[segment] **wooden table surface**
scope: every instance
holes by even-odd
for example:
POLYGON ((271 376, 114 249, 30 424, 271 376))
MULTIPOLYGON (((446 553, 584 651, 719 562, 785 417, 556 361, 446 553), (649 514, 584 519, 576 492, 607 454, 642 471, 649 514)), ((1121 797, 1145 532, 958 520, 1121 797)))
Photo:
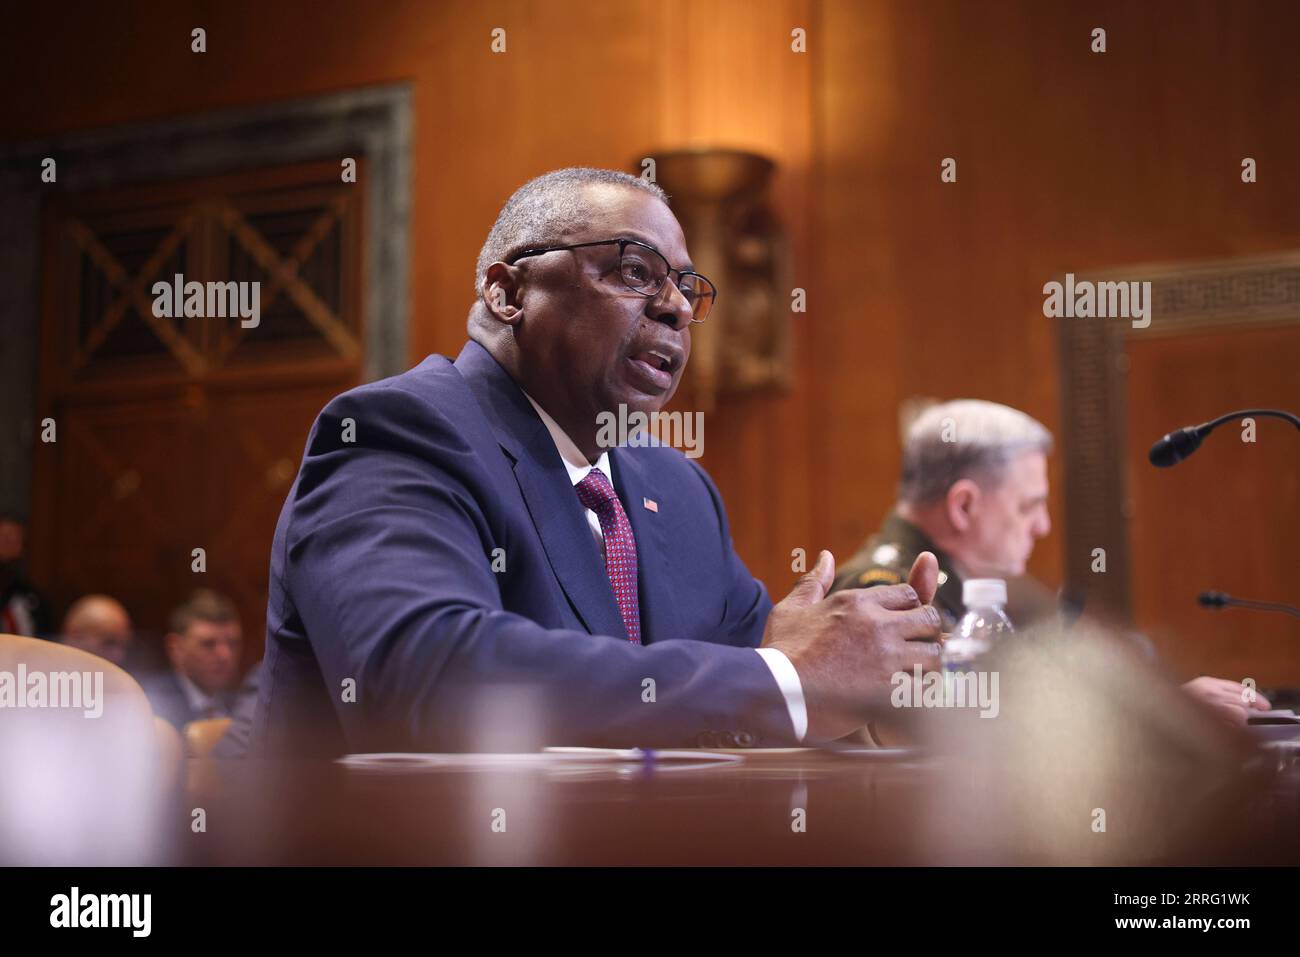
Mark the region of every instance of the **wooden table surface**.
POLYGON ((1294 757, 1270 750, 1237 780, 1193 796, 1181 779, 1165 787, 1146 781, 1137 804, 1157 808, 1156 825, 1145 824, 1141 841, 1112 839, 1050 816, 1053 809, 1034 806, 1040 795, 998 789, 963 792, 963 768, 941 757, 916 752, 794 750, 738 752, 741 762, 678 768, 641 762, 505 768, 452 767, 420 770, 362 771, 334 762, 190 761, 187 799, 204 811, 206 830, 177 835, 168 855, 174 863, 218 865, 809 865, 943 864, 1300 864, 1300 790, 1294 757))

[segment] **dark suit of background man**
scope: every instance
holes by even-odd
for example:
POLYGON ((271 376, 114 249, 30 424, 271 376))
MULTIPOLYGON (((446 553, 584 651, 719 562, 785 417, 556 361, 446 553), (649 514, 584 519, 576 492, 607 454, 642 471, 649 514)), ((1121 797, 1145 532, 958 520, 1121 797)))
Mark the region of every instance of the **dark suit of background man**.
MULTIPOLYGON (((943 616, 945 630, 951 630, 964 613, 961 584, 966 577, 1009 579, 1008 615, 1020 629, 1055 613, 1054 603, 1043 586, 1024 575, 1036 541, 1050 533, 1047 457, 1053 448, 1053 437, 1045 426, 1019 410, 987 401, 959 400, 931 406, 912 423, 905 438, 897 500, 879 531, 839 571, 832 590, 871 588, 900 582, 917 555, 925 549, 934 552, 940 565, 935 604, 943 616)), ((1181 687, 1231 723, 1244 724, 1251 709, 1268 710, 1269 702, 1262 694, 1244 695, 1242 683, 1201 675, 1181 687)))
POLYGON ((659 187, 613 171, 577 168, 553 172, 525 184, 506 202, 479 255, 466 344, 454 361, 434 354, 404 375, 356 388, 328 403, 311 430, 300 470, 279 519, 271 558, 267 648, 253 747, 271 753, 592 745, 600 746, 781 745, 835 738, 865 723, 873 700, 887 700, 891 673, 937 665, 938 613, 929 604, 937 572, 932 555, 918 561, 910 584, 825 598, 835 567, 828 552, 776 608, 734 551, 721 498, 704 470, 676 450, 660 447, 599 448, 600 414, 656 413, 673 396, 690 353, 692 324, 712 306, 711 286, 692 273, 685 238, 659 187))

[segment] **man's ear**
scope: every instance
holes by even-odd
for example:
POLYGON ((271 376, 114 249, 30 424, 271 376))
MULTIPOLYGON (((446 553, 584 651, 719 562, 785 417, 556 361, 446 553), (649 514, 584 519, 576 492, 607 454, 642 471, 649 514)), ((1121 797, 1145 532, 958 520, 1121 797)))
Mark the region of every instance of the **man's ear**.
POLYGON ((960 479, 949 488, 945 499, 946 511, 949 522, 956 531, 964 533, 970 529, 974 512, 979 504, 981 493, 978 484, 969 479, 960 479))
POLYGON ((520 302, 520 281, 522 269, 500 262, 495 262, 489 266, 485 274, 481 290, 482 297, 489 315, 496 320, 506 325, 516 326, 523 318, 523 311, 520 302))

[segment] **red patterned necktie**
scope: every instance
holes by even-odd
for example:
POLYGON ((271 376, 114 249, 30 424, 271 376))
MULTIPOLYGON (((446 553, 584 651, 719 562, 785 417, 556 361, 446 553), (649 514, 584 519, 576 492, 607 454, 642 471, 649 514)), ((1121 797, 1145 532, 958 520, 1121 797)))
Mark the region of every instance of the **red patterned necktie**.
POLYGON ((593 469, 575 487, 581 504, 595 513, 599 521, 604 541, 606 569, 629 640, 637 644, 641 644, 638 591, 638 568, 635 541, 629 521, 608 478, 598 469, 593 469))

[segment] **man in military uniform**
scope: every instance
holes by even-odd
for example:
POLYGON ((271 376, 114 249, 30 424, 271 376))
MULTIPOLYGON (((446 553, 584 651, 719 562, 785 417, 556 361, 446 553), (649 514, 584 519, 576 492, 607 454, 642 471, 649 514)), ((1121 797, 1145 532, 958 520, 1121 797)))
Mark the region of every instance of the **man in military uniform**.
POLYGON ((939 561, 938 588, 934 603, 943 618, 944 631, 950 631, 964 613, 962 595, 963 577, 1000 578, 1008 581, 1008 616, 1021 628, 1053 613, 1056 604, 1047 588, 1023 574, 1035 542, 1050 531, 1047 503, 1047 456, 1052 447, 1052 436, 1044 426, 1019 411, 990 402, 967 400, 933 406, 919 417, 907 433, 897 502, 878 531, 840 568, 832 590, 895 584, 905 580, 914 559, 923 551, 933 552, 939 561))
MULTIPOLYGON (((964 613, 962 578, 998 578, 1008 581, 1007 615, 1015 626, 1022 629, 1056 613, 1058 604, 1046 587, 1024 574, 1036 540, 1049 534, 1047 459, 1053 444, 1051 433, 1040 423, 1020 411, 991 402, 963 400, 931 406, 917 418, 906 436, 897 501, 878 532, 838 572, 831 590, 896 584, 906 580, 914 559, 923 551, 933 552, 938 561, 938 586, 933 604, 943 618, 943 632, 951 632, 964 613)), ((1231 723, 1244 725, 1252 709, 1267 710, 1271 705, 1262 695, 1243 695, 1241 683, 1202 675, 1182 685, 1183 689, 1231 723)))
POLYGON ((919 528, 902 518, 897 512, 891 510, 878 531, 870 537, 860 550, 838 570, 832 591, 848 588, 898 584, 905 581, 912 562, 923 550, 934 553, 939 563, 938 587, 933 604, 941 614, 944 632, 950 632, 963 613, 961 599, 962 582, 950 558, 933 544, 919 528))

